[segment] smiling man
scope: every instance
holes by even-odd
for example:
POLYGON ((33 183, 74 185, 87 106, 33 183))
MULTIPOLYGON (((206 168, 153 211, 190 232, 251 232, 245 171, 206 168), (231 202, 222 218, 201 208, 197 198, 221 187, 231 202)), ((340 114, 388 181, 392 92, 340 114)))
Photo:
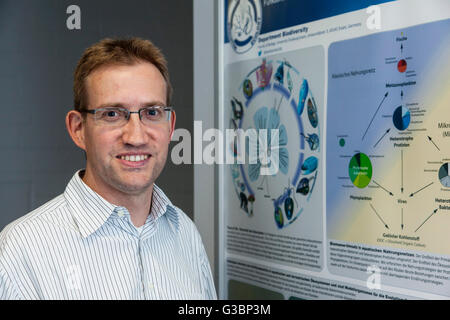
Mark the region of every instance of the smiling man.
POLYGON ((154 183, 165 165, 169 143, 175 127, 175 112, 170 105, 171 89, 166 62, 160 51, 149 40, 133 39, 105 39, 87 49, 78 63, 74 78, 74 109, 66 115, 66 125, 72 141, 86 153, 86 168, 75 173, 63 194, 7 226, 0 235, 0 299, 217 299, 209 264, 201 239, 193 223, 180 209, 176 207, 154 183))

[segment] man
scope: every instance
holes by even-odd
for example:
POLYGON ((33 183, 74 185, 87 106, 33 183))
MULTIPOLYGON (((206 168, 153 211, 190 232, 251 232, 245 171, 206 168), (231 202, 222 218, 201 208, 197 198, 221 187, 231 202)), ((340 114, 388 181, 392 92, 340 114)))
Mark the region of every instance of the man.
POLYGON ((161 53, 150 41, 134 38, 120 40, 106 39, 88 48, 80 59, 74 75, 74 109, 67 113, 66 128, 75 144, 86 152, 86 169, 75 173, 63 194, 7 226, 0 235, 0 298, 5 299, 215 299, 216 295, 209 264, 201 239, 192 221, 166 197, 154 183, 164 166, 175 124, 175 113, 170 106, 171 89, 166 62, 161 53))

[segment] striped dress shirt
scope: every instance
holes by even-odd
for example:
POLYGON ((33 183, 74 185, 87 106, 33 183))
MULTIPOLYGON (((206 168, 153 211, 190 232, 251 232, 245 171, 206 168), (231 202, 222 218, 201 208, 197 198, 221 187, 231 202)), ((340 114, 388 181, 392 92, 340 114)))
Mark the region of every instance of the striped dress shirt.
POLYGON ((178 208, 173 205, 160 188, 154 184, 151 211, 141 231, 133 225, 127 209, 110 203, 97 194, 84 183, 77 172, 70 181, 64 193, 35 210, 8 225, 0 234, 0 299, 184 299, 217 299, 210 267, 201 238, 193 222, 178 208))

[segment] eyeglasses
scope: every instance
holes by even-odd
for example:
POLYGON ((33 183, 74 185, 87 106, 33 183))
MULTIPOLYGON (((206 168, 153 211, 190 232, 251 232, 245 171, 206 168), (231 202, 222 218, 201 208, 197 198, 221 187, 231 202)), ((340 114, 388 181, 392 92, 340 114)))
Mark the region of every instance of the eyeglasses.
POLYGON ((119 107, 109 107, 87 110, 82 110, 79 112, 85 113, 89 113, 94 115, 94 121, 99 124, 107 126, 121 126, 126 124, 129 119, 131 114, 135 113, 139 114, 139 117, 143 124, 147 125, 151 125, 156 123, 160 123, 169 121, 171 114, 173 110, 173 107, 158 106, 156 105, 142 108, 137 111, 131 111, 125 108, 119 107))

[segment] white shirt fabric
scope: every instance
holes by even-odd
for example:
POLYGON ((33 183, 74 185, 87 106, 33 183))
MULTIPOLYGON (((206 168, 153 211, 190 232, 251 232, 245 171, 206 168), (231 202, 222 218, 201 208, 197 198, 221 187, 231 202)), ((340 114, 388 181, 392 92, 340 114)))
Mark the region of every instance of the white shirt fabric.
POLYGON ((113 205, 89 188, 81 179, 78 171, 69 182, 64 193, 35 210, 10 224, 0 234, 0 299, 217 299, 210 267, 201 238, 194 224, 179 208, 175 207, 160 189, 154 184, 151 211, 140 233, 131 221, 130 214, 126 208, 113 205))

